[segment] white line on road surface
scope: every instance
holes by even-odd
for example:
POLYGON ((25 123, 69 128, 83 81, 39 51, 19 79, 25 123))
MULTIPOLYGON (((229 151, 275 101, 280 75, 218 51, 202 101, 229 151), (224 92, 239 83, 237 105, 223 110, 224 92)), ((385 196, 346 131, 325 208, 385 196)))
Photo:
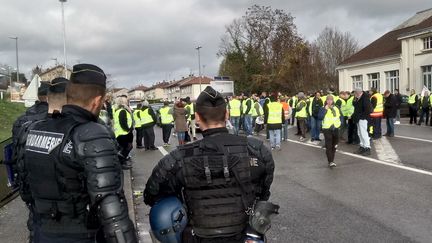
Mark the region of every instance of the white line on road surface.
POLYGON ((168 152, 161 146, 159 146, 157 147, 162 154, 164 156, 168 154, 168 152))
POLYGON ((392 162, 397 164, 401 164, 401 161, 399 157, 386 137, 381 137, 380 139, 374 140, 373 141, 377 155, 379 160, 388 162, 392 162))
MULTIPOLYGON (((368 161, 380 164, 398 168, 401 169, 418 173, 432 176, 432 172, 420 169, 410 167, 399 164, 384 161, 368 157, 363 156, 348 152, 337 150, 338 153, 342 154, 361 159, 368 160, 368 161)), ((306 146, 308 146, 321 149, 325 149, 318 145, 298 141, 290 139, 289 139, 285 141, 287 141, 298 144, 306 146)), ((266 136, 265 134, 261 134, 261 136, 266 136)))
POLYGON ((407 139, 417 141, 432 143, 432 140, 423 139, 419 138, 410 137, 404 136, 396 135, 393 137, 407 139))

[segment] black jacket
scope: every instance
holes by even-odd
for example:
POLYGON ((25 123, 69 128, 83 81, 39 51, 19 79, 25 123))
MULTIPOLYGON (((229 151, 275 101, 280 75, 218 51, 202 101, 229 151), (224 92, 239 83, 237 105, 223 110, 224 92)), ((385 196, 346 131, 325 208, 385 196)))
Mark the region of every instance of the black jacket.
POLYGON ((48 113, 48 103, 44 102, 40 102, 38 101, 32 106, 22 115, 14 122, 12 130, 12 134, 13 142, 15 143, 18 138, 19 131, 23 124, 29 121, 34 121, 41 120, 46 118, 48 113))
MULTIPOLYGON (((148 205, 152 206, 159 198, 169 195, 180 195, 185 184, 182 170, 183 156, 181 152, 177 149, 176 149, 161 159, 153 170, 152 174, 148 180, 144 192, 144 202, 148 205)), ((257 190, 258 195, 256 195, 259 200, 268 200, 270 196, 270 187, 273 181, 274 167, 274 161, 270 150, 259 140, 248 136, 248 149, 250 157, 253 158, 254 163, 251 166, 251 176, 252 182, 260 190, 257 190)), ((217 128, 213 129, 209 129, 203 132, 204 140, 210 136, 226 136, 229 131, 225 128, 217 128)))
POLYGON ((372 110, 372 106, 369 95, 365 92, 363 92, 362 96, 358 99, 356 98, 353 103, 354 105, 354 113, 352 117, 352 118, 354 122, 358 122, 360 120, 365 120, 369 119, 371 113, 373 109, 372 110))
POLYGON ((402 104, 403 101, 402 96, 399 92, 397 95, 394 95, 396 99, 396 108, 399 109, 401 104, 402 104))
POLYGON ((153 109, 149 106, 144 106, 140 109, 143 111, 147 109, 148 108, 149 115, 152 117, 153 121, 153 122, 146 124, 141 127, 146 128, 148 128, 154 126, 157 121, 157 117, 153 109))
POLYGON ((394 118, 396 117, 397 109, 397 101, 398 103, 396 96, 392 94, 390 94, 386 99, 385 97, 384 110, 384 116, 387 118, 394 118))
POLYGON ((312 115, 314 118, 318 118, 318 113, 319 115, 320 110, 323 106, 323 102, 321 98, 317 99, 316 96, 312 101, 312 115))

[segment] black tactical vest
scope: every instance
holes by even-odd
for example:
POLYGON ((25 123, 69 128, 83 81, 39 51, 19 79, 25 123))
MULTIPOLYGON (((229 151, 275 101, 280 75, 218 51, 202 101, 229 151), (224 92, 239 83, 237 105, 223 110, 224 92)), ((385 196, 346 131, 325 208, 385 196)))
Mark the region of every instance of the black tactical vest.
POLYGON ((71 117, 64 119, 50 119, 34 123, 29 127, 26 140, 24 162, 27 175, 26 179, 30 189, 33 201, 35 213, 41 218, 49 221, 64 222, 71 220, 75 222, 84 221, 87 215, 87 206, 89 203, 89 199, 86 193, 84 176, 82 167, 65 158, 64 153, 71 153, 70 148, 70 133, 79 124, 71 117))
POLYGON ((216 134, 218 135, 209 136, 198 142, 181 147, 179 151, 183 151, 183 173, 185 181, 185 186, 184 195, 187 207, 191 225, 195 234, 200 237, 204 238, 227 237, 240 234, 245 229, 248 219, 248 211, 253 204, 255 198, 254 193, 254 188, 251 182, 250 163, 250 158, 248 154, 247 143, 247 138, 228 134, 216 134))

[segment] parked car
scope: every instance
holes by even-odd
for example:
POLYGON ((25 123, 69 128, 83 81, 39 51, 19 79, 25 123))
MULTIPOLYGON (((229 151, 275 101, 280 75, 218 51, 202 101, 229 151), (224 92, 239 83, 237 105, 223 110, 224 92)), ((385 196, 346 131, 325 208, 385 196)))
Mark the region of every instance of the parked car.
POLYGON ((136 109, 138 104, 142 102, 142 100, 136 100, 132 99, 130 100, 129 101, 129 106, 132 110, 136 109))
POLYGON ((409 97, 406 95, 401 95, 402 97, 402 102, 400 106, 400 113, 401 117, 408 117, 409 115, 409 108, 408 101, 409 97))

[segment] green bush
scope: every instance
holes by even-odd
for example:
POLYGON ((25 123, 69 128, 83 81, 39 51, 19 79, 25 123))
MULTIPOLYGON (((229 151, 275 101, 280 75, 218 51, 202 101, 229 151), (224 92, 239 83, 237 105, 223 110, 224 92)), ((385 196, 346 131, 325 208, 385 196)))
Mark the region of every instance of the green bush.
POLYGON ((26 109, 23 103, 13 103, 8 101, 2 100, 0 100, 0 141, 2 141, 11 137, 11 132, 12 126, 14 122, 20 115, 24 113, 26 109))

